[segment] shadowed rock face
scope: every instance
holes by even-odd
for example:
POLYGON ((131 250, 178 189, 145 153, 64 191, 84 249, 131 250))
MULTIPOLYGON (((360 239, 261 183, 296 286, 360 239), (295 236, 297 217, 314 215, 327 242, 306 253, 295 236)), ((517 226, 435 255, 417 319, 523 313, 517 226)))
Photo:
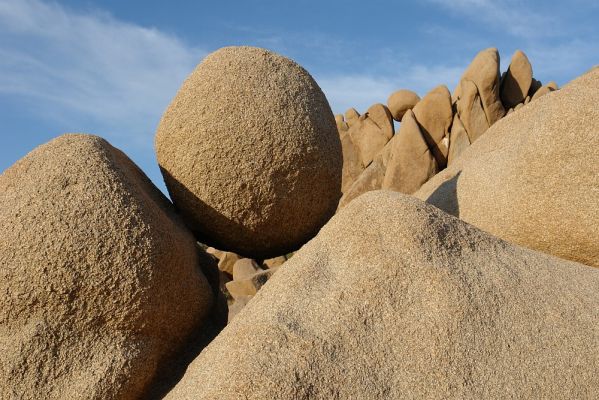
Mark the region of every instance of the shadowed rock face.
POLYGON ((65 135, 37 148, 0 175, 0 298, 0 399, 138 399, 144 394, 160 366, 170 358, 199 326, 212 303, 212 292, 199 267, 207 260, 197 250, 194 238, 177 217, 171 204, 138 168, 121 152, 99 137, 88 135, 65 135))
POLYGON ((532 102, 493 125, 482 137, 465 150, 457 161, 426 183, 415 195, 448 212, 458 209, 461 219, 510 242, 593 266, 599 266, 599 151, 599 119, 599 69, 594 69, 561 89, 532 102), (460 173, 453 191, 439 191, 446 181, 454 179, 460 173))
POLYGON ((595 328, 599 317, 599 270, 511 245, 410 196, 377 190, 359 197, 338 213, 317 235, 280 269, 227 328, 196 359, 167 399, 373 398, 500 398, 508 395, 524 398, 589 398, 599 391, 599 331, 595 328))
POLYGON ((200 241, 217 248, 253 258, 267 258, 284 254, 297 249, 313 236, 334 212, 341 194, 342 151, 334 117, 324 94, 307 71, 293 61, 267 50, 249 47, 226 47, 208 55, 184 83, 164 114, 156 134, 156 152, 171 198, 200 241))

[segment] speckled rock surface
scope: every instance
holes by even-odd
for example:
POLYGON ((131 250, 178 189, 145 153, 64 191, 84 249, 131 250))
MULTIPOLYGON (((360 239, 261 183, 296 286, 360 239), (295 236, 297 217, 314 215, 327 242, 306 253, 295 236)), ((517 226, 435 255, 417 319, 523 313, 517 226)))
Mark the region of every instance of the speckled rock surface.
POLYGON ((212 246, 252 258, 267 258, 294 251, 316 234, 334 212, 341 193, 342 151, 334 117, 324 94, 306 70, 291 60, 266 50, 250 47, 225 47, 207 56, 187 79, 164 114, 157 130, 155 143, 158 160, 171 197, 200 241, 212 246))
POLYGON ((599 69, 594 69, 558 91, 546 95, 513 112, 491 127, 481 138, 462 153, 461 157, 429 181, 417 192, 416 196, 482 229, 511 242, 560 257, 599 267, 599 151, 599 85, 599 69))
POLYGON ((178 385, 167 396, 167 400, 229 399, 432 399, 453 398, 482 399, 511 397, 524 398, 593 398, 599 390, 599 329, 599 270, 511 245, 410 196, 378 190, 359 197, 335 216, 312 241, 292 257, 191 365, 178 385))
POLYGON ((199 326, 212 302, 212 292, 200 268, 203 258, 208 256, 197 251, 194 238, 177 217, 171 204, 138 168, 121 152, 99 137, 88 135, 64 135, 37 148, 0 175, 0 306, 0 399, 137 399, 142 397, 160 364, 168 359, 199 326))
MULTIPOLYGON (((473 82, 478 89, 487 120, 490 126, 492 125, 505 115, 505 110, 501 101, 500 94, 500 73, 499 75, 500 59, 499 54, 496 48, 489 48, 478 53, 463 74, 461 80, 465 79, 473 82)), ((459 83, 454 94, 455 98, 460 97, 461 86, 459 83)))

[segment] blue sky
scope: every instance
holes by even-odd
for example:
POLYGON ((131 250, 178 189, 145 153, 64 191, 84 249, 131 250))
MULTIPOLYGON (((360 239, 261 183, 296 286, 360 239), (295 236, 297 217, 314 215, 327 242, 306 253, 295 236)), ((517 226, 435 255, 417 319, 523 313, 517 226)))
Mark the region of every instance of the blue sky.
POLYGON ((184 79, 207 53, 228 45, 252 45, 268 48, 294 59, 310 71, 326 94, 334 112, 339 113, 352 106, 362 111, 375 102, 385 102, 390 92, 408 87, 422 95, 438 84, 446 84, 452 91, 463 70, 478 51, 493 46, 499 49, 504 70, 514 50, 521 49, 530 57, 535 77, 545 82, 555 79, 561 86, 599 62, 599 2, 592 0, 548 1, 434 0, 385 2, 381 1, 184 1, 82 1, 0 0, 0 172, 36 146, 66 132, 86 132, 103 136, 137 162, 160 188, 164 189, 153 151, 154 132, 162 113, 184 79))

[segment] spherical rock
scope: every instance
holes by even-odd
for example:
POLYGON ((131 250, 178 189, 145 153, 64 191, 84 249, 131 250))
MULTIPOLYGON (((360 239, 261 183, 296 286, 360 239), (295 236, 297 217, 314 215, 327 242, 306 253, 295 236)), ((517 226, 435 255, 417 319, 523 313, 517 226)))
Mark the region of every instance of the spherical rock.
POLYGON ((164 114, 157 130, 155 143, 158 160, 171 198, 201 242, 251 258, 266 258, 283 254, 297 249, 316 234, 320 228, 334 214, 341 192, 342 153, 334 116, 322 91, 307 71, 291 60, 266 50, 252 47, 225 47, 207 56, 187 79, 164 114))
POLYGON ((37 148, 0 175, 0 294, 0 399, 142 399, 157 372, 199 327, 213 301, 212 292, 199 267, 207 262, 207 254, 198 252, 194 238, 177 216, 172 205, 129 158, 99 137, 88 135, 65 135, 37 148))
POLYGON ((387 101, 387 105, 393 117, 396 121, 400 122, 407 110, 413 109, 420 100, 420 98, 415 92, 406 89, 402 89, 395 92, 390 95, 387 101))

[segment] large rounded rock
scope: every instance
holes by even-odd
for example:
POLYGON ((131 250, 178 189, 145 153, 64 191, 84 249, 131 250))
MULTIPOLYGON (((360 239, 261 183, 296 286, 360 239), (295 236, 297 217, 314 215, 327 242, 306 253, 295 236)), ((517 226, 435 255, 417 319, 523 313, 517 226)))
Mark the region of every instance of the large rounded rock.
POLYGON ((568 259, 599 267, 599 151, 599 79, 599 69, 595 69, 556 92, 532 102, 498 122, 474 143, 448 168, 438 174, 422 187, 415 195, 456 216, 497 236, 520 245, 568 259))
POLYGON ((141 399, 161 362, 166 362, 198 327, 212 302, 212 292, 200 269, 200 263, 208 262, 207 255, 198 253, 194 238, 177 217, 171 204, 138 168, 121 152, 99 137, 87 135, 64 135, 36 149, 0 175, 0 309, 0 399, 141 399))
POLYGON ((293 61, 264 49, 248 47, 227 47, 208 55, 184 83, 163 116, 157 131, 155 144, 158 159, 170 196, 199 240, 220 249, 231 251, 252 258, 267 258, 296 250, 314 235, 334 212, 341 193, 342 153, 334 117, 324 94, 307 71, 293 61))
POLYGON ((492 399, 508 397, 529 398, 594 398, 599 391, 599 328, 599 270, 511 245, 412 197, 378 190, 357 198, 333 218, 312 241, 287 261, 225 330, 195 359, 167 399, 492 399))

